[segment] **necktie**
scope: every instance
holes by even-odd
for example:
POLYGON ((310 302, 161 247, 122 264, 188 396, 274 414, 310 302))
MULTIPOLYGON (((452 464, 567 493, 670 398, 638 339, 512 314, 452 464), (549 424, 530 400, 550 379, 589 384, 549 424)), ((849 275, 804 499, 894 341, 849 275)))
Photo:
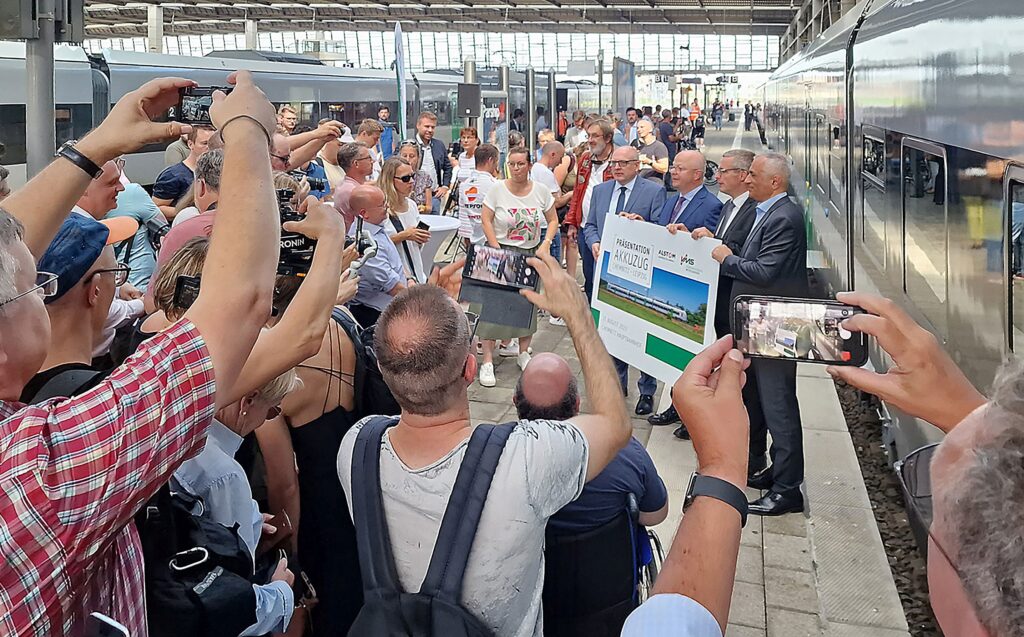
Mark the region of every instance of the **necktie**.
POLYGON ((734 208, 734 202, 730 200, 724 204, 721 214, 719 223, 715 233, 717 235, 724 231, 727 225, 728 220, 734 208))
POLYGON ((627 189, 625 186, 621 186, 616 206, 615 214, 624 211, 625 207, 626 199, 626 193, 627 189))
POLYGON ((679 195, 679 199, 678 199, 673 211, 672 216, 669 223, 678 223, 679 218, 681 214, 687 203, 686 199, 683 195, 679 195))

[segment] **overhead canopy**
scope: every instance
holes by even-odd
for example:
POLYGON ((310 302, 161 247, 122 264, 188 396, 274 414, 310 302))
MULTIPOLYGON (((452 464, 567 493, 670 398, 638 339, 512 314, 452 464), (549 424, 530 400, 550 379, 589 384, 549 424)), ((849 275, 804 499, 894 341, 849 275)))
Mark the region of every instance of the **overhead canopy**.
POLYGON ((147 36, 148 5, 162 6, 164 35, 187 35, 243 33, 246 20, 257 20, 259 31, 319 31, 390 30, 398 20, 406 31, 500 32, 510 28, 530 32, 715 34, 724 35, 783 35, 797 10, 801 0, 404 0, 376 3, 363 0, 294 0, 288 3, 271 0, 220 1, 192 0, 165 3, 158 0, 85 0, 87 38, 111 38, 147 36))

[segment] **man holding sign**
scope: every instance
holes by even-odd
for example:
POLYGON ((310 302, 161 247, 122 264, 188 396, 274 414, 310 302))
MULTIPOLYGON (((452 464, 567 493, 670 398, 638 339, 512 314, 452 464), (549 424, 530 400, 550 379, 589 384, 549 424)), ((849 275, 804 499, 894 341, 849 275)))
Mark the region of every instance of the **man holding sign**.
POLYGON ((706 168, 706 160, 700 151, 682 151, 677 154, 670 169, 672 184, 679 194, 666 202, 659 215, 657 222, 666 227, 673 234, 678 231, 691 232, 703 227, 712 230, 716 228, 722 208, 722 202, 703 185, 706 168))
MULTIPOLYGON (((586 249, 595 257, 595 279, 601 267, 599 258, 606 217, 620 215, 634 220, 655 221, 664 203, 666 195, 665 189, 660 183, 639 178, 640 164, 638 150, 627 145, 613 151, 610 162, 613 180, 604 182, 594 188, 591 202, 591 212, 582 230, 586 249)), ((640 397, 634 412, 639 415, 650 414, 653 410, 653 397, 658 380, 642 371, 638 383, 640 397)), ((628 365, 615 357, 614 361, 623 391, 627 393, 628 365)))

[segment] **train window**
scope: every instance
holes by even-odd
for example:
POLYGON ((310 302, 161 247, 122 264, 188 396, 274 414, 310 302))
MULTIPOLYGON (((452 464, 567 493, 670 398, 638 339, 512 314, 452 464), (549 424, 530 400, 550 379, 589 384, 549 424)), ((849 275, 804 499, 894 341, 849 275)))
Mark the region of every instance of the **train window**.
POLYGON ((1010 260, 1009 283, 1009 305, 1011 337, 1009 343, 1013 352, 1024 353, 1024 182, 1011 180, 1009 184, 1009 199, 1010 205, 1009 252, 1010 260))
POLYGON ((71 139, 80 139, 86 135, 92 127, 92 105, 57 105, 55 110, 56 142, 57 147, 71 139))
POLYGON ((833 124, 830 128, 830 142, 831 152, 829 172, 830 184, 830 200, 837 210, 841 212, 845 210, 846 157, 847 139, 845 122, 841 124, 833 124))
POLYGON ((865 135, 863 143, 862 174, 884 191, 885 186, 885 174, 886 166, 885 143, 881 140, 865 135))
POLYGON ((0 154, 0 163, 7 165, 22 164, 26 163, 26 132, 25 128, 26 110, 24 105, 0 105, 0 142, 3 146, 3 150, 0 154))
POLYGON ((915 147, 905 143, 902 157, 905 267, 904 286, 906 293, 942 335, 946 333, 947 263, 948 245, 946 211, 946 160, 942 154, 915 147))
POLYGON ((865 247, 864 253, 870 255, 877 260, 881 269, 885 269, 887 260, 886 239, 886 225, 884 216, 885 204, 885 194, 883 189, 869 179, 863 179, 863 194, 862 209, 863 213, 862 228, 862 241, 865 247))

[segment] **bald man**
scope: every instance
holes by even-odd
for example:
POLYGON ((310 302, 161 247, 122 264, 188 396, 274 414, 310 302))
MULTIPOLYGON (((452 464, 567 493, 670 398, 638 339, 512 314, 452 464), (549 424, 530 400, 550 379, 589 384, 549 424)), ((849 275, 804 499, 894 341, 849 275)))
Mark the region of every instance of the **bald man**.
POLYGON ((723 203, 704 186, 706 163, 704 156, 699 151, 687 150, 679 153, 675 156, 670 171, 672 185, 679 193, 667 201, 661 211, 658 222, 667 227, 672 234, 679 231, 692 232, 699 228, 705 228, 713 232, 717 226, 723 203))
MULTIPOLYGON (((410 281, 407 277, 397 248, 385 230, 387 216, 384 193, 377 187, 369 184, 353 187, 349 200, 349 208, 362 223, 363 229, 368 231, 377 245, 377 252, 359 269, 360 279, 357 294, 348 306, 356 320, 365 328, 375 323, 392 298, 406 288, 410 281)), ((350 234, 354 234, 359 224, 351 225, 350 234)))
POLYGON ((669 167, 669 153, 665 144, 658 140, 654 130, 654 125, 650 120, 645 118, 637 122, 637 138, 633 145, 639 151, 642 168, 640 174, 641 178, 662 182, 665 174, 669 167))
MULTIPOLYGON (((622 512, 627 494, 632 493, 636 498, 640 511, 639 522, 646 526, 657 525, 667 517, 668 507, 667 490, 644 446, 631 437, 629 442, 600 474, 586 484, 579 498, 563 508, 549 520, 548 530, 556 534, 573 535, 595 529, 609 522, 622 512)), ((533 357, 524 370, 517 384, 513 398, 520 419, 543 420, 566 420, 579 414, 580 400, 576 379, 567 362, 557 354, 541 353, 533 357)))

